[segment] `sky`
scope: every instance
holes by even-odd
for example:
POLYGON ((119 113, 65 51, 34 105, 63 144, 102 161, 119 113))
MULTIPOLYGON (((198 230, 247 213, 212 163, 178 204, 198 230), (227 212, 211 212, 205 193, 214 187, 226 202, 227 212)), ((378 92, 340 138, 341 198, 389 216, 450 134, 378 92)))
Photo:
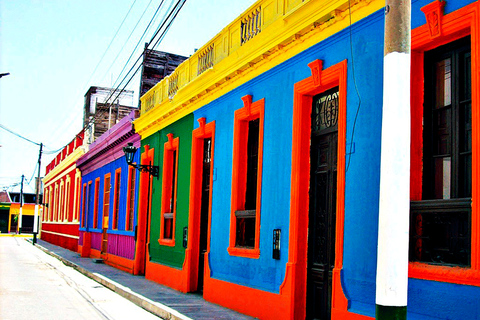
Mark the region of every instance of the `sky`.
MULTIPOLYGON (((39 143, 43 143, 45 152, 42 157, 41 177, 45 175, 45 167, 56 156, 54 152, 72 140, 76 134, 82 130, 84 96, 90 86, 116 87, 125 74, 124 67, 129 70, 168 12, 178 0, 0 0, 0 73, 11 73, 0 79, 0 124, 32 142, 27 141, 0 128, 0 190, 18 191, 21 186, 10 187, 21 182, 22 173, 25 177, 24 192, 33 192, 39 151, 39 143), (152 20, 155 12, 159 7, 158 15, 152 20), (151 20, 151 27, 146 29, 151 20)), ((154 49, 188 56, 207 42, 256 1, 253 0, 187 0, 162 41, 154 49)), ((139 73, 126 88, 135 91, 134 101, 138 101, 139 73)))

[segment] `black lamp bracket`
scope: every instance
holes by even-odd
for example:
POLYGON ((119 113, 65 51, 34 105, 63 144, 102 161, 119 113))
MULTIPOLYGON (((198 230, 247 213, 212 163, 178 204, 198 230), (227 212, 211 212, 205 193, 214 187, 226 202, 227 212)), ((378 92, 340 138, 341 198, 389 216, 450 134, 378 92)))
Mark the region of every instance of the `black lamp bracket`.
POLYGON ((146 172, 153 176, 154 177, 159 177, 159 168, 158 166, 148 165, 143 165, 129 164, 141 172, 146 172))

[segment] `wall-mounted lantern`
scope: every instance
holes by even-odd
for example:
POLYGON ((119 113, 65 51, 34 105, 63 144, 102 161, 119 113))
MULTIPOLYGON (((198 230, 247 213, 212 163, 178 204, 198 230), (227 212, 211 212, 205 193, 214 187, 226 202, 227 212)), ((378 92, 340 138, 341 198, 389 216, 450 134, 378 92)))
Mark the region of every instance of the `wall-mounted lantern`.
POLYGON ((128 146, 123 147, 123 152, 124 150, 126 160, 128 165, 133 167, 142 172, 147 172, 151 175, 158 178, 159 174, 159 167, 157 166, 150 165, 134 164, 133 162, 134 156, 137 150, 137 149, 131 142, 126 145, 128 146))

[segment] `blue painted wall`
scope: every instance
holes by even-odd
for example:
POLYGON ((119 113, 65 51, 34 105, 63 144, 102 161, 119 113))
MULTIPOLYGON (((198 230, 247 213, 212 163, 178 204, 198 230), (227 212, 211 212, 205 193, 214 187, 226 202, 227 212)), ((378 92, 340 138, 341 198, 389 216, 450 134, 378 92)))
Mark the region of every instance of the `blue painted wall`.
MULTIPOLYGON (((91 194, 89 198, 89 204, 86 228, 80 228, 81 231, 96 232, 102 233, 102 224, 104 184, 104 177, 107 173, 111 174, 110 204, 109 209, 109 228, 108 233, 112 233, 133 236, 135 227, 137 224, 137 209, 138 197, 139 171, 135 171, 136 176, 134 216, 133 230, 125 231, 128 182, 128 166, 124 157, 121 157, 83 176, 82 177, 82 186, 81 205, 85 196, 83 193, 83 184, 91 182, 91 194), (112 230, 112 221, 114 197, 115 175, 115 171, 121 167, 119 208, 118 219, 118 230, 112 230), (93 229, 94 209, 95 179, 100 178, 99 184, 98 203, 97 228, 93 229)), ((137 151, 134 158, 134 162, 139 163, 140 153, 137 151)), ((83 219, 83 212, 81 212, 81 219, 83 219)))
MULTIPOLYGON (((376 276, 380 153, 383 89, 383 63, 384 17, 382 10, 355 24, 352 28, 343 31, 274 68, 194 112, 195 120, 205 116, 207 123, 215 120, 216 126, 212 207, 211 248, 209 259, 213 278, 278 293, 285 276, 285 265, 288 260, 292 137, 293 85, 311 75, 307 64, 316 59, 324 60, 324 69, 343 60, 348 60, 345 216, 344 257, 342 276, 344 291, 349 301, 349 311, 375 317, 375 280, 376 276), (264 157, 263 164, 260 240, 260 259, 252 259, 230 256, 227 251, 229 241, 231 196, 234 111, 243 107, 241 97, 251 93, 254 102, 265 97, 264 157), (272 259, 272 231, 277 228, 282 230, 280 261, 272 259)), ((408 319, 480 319, 480 288, 439 282, 409 279, 408 319)), ((418 9, 431 1, 412 2, 412 26, 416 27, 425 23, 424 14, 418 9)), ((449 1, 444 9, 446 14, 473 1, 449 1)))

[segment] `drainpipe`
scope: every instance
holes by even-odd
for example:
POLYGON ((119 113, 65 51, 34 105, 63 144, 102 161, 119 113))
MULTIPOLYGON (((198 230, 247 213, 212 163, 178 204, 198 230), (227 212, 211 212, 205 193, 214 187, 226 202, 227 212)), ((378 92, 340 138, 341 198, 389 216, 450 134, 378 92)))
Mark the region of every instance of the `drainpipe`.
POLYGON ((383 320, 405 320, 407 314, 408 262, 410 198, 410 98, 411 26, 411 0, 386 0, 385 15, 384 66, 383 101, 381 151, 379 218, 376 287, 376 319, 383 320))

